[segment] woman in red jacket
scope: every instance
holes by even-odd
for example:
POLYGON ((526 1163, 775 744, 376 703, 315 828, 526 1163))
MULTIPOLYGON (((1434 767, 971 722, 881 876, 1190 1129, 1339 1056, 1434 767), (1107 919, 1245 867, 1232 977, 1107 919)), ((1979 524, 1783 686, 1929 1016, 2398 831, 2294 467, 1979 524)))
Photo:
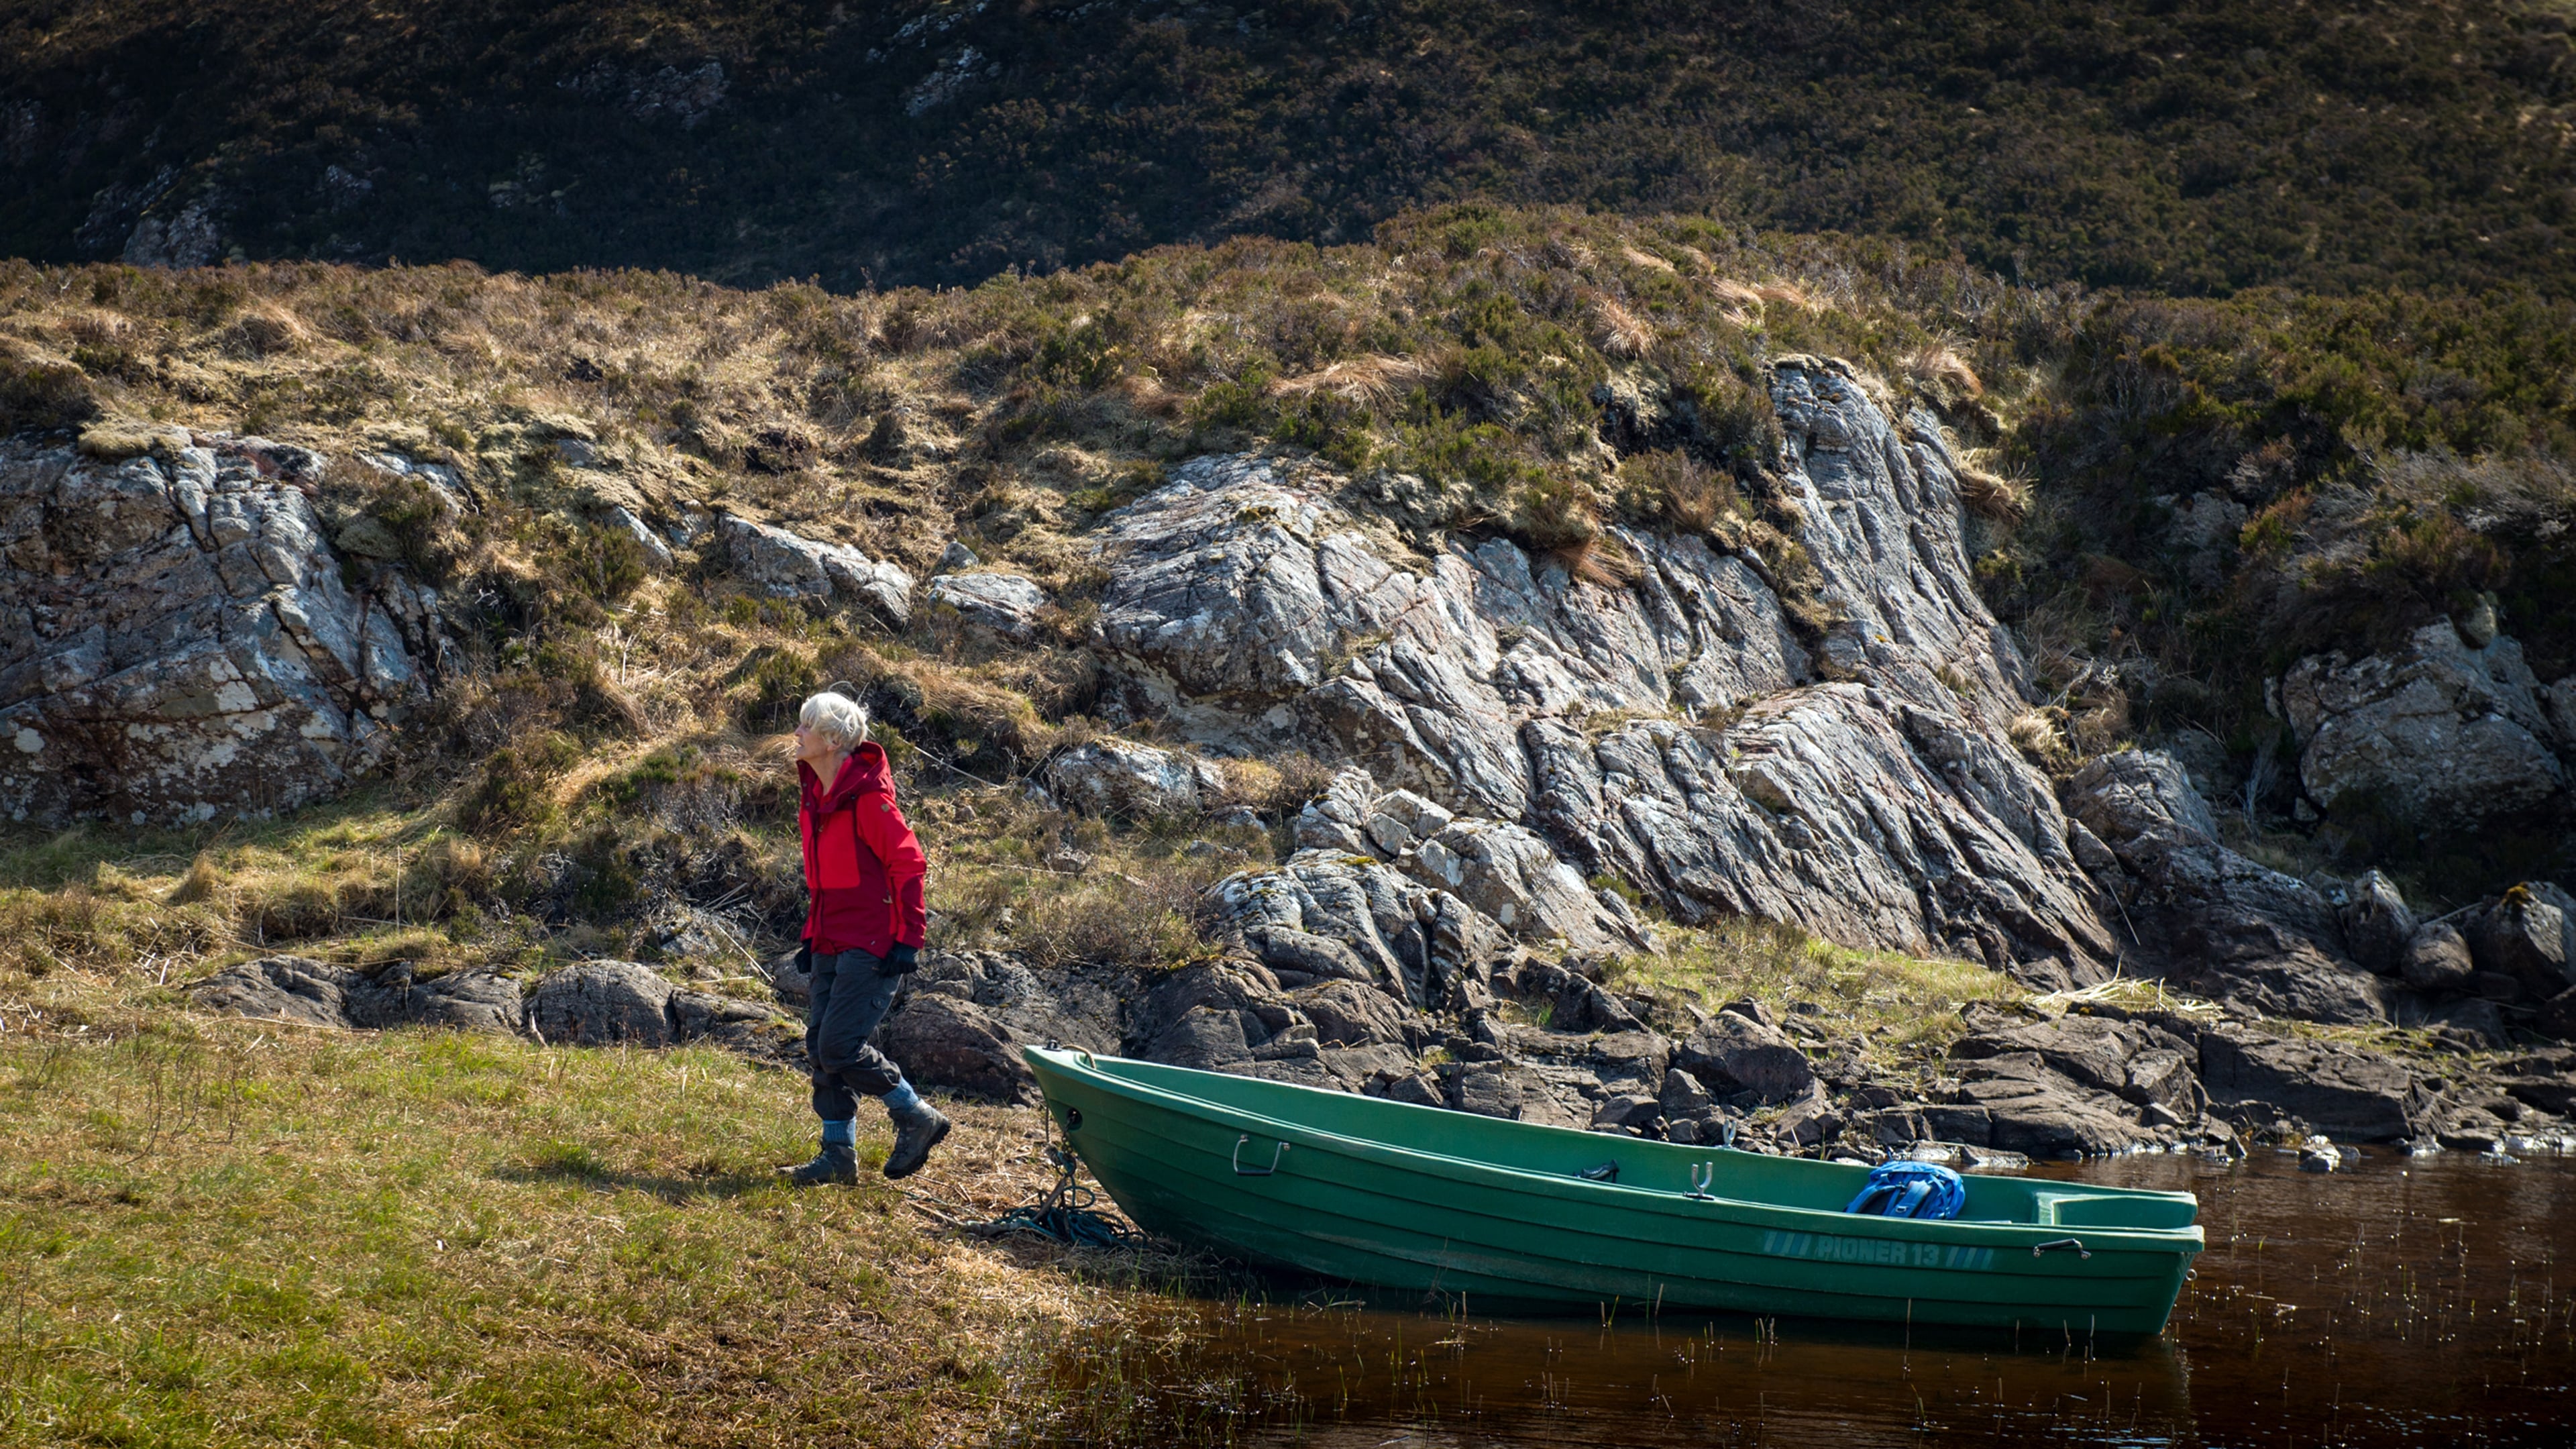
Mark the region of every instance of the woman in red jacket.
POLYGON ((856 1181, 855 1121, 858 1096, 877 1096, 885 1103, 897 1134, 883 1173, 897 1179, 916 1171, 951 1128, 947 1117, 919 1097, 897 1066, 869 1042, 924 941, 924 853, 896 804, 885 750, 866 738, 866 711, 844 695, 826 692, 805 700, 794 736, 801 789, 800 826, 804 872, 811 902, 803 936, 813 969, 807 1041, 815 1111, 822 1121, 822 1149, 810 1163, 782 1171, 798 1185, 856 1181))

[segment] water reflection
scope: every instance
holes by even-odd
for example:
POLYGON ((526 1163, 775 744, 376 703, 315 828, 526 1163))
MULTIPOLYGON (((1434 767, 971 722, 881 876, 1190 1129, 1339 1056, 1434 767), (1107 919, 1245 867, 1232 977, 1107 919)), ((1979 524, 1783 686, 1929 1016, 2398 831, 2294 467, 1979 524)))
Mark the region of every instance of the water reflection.
POLYGON ((2561 1242, 2576 1242, 2576 1163, 2487 1164, 2456 1156, 2414 1160, 2379 1152, 2344 1174, 2304 1175, 2286 1154, 2230 1166, 2167 1156, 2041 1170, 2051 1177, 2198 1192, 2209 1245, 2164 1337, 2147 1342, 2018 1341, 2011 1335, 1622 1312, 1612 1321, 1502 1318, 1469 1305, 1389 1305, 1311 1285, 1277 1284, 1258 1299, 1177 1305, 1161 1324, 1066 1344, 1013 1439, 1045 1443, 1295 1443, 1393 1448, 1522 1444, 1867 1445, 1958 1442, 2141 1445, 2576 1444, 2576 1305, 2559 1279, 2561 1242))

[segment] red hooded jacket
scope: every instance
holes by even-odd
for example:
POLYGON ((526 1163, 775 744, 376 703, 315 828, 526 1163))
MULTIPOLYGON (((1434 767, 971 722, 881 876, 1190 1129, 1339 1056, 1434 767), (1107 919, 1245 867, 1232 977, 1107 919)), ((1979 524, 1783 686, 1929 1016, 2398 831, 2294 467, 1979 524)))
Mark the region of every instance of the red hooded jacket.
POLYGON ((859 949, 881 957, 895 944, 923 945, 926 922, 922 896, 927 859, 898 807, 884 749, 865 740, 846 759, 827 791, 811 766, 800 761, 800 829, 805 877, 811 903, 803 937, 818 955, 859 949))

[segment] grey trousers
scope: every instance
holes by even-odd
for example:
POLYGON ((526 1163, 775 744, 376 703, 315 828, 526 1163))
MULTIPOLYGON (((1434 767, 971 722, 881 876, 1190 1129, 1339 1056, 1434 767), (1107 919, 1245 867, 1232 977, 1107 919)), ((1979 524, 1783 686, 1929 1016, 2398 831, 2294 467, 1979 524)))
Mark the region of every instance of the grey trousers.
POLYGON ((900 1068, 870 1043, 869 1037, 882 1022, 902 981, 902 973, 883 970, 880 957, 854 950, 833 955, 815 953, 806 1044, 813 1082, 812 1107, 823 1121, 840 1121, 855 1117, 858 1096, 883 1096, 904 1081, 900 1068))

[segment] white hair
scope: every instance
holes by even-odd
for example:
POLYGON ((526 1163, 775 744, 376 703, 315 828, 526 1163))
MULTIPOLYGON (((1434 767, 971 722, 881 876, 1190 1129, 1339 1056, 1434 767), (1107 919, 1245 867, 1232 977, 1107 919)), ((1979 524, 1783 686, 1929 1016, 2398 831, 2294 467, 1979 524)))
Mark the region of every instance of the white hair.
POLYGON ((850 752, 866 736, 868 728, 867 712, 860 704, 843 694, 828 691, 808 697, 800 707, 799 726, 814 731, 832 743, 837 751, 850 752))

